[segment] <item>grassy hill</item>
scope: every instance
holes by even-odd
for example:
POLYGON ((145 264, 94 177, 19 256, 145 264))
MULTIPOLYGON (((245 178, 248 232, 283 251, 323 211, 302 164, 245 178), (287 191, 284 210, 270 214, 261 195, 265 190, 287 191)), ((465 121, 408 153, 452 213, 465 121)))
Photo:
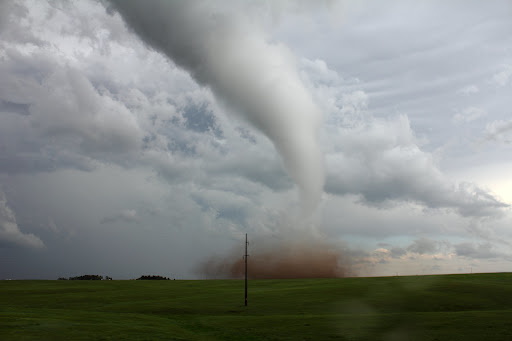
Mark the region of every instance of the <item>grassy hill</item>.
POLYGON ((249 307, 243 305, 243 281, 235 280, 188 281, 0 281, 0 340, 251 340, 501 340, 512 340, 512 273, 488 274, 396 277, 290 280, 261 280, 249 281, 249 307))

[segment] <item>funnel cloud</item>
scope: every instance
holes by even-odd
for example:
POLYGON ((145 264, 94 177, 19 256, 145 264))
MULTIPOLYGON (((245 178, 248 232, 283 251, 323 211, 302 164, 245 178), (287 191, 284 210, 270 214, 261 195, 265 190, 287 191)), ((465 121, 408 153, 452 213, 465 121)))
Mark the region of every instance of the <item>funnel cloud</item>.
POLYGON ((159 0, 150 2, 113 0, 111 2, 131 28, 150 46, 166 55, 179 66, 187 70, 198 83, 211 89, 218 101, 226 106, 229 111, 248 121, 270 139, 281 157, 287 172, 299 186, 302 214, 306 216, 313 212, 320 201, 324 183, 323 157, 317 142, 317 132, 320 122, 320 112, 300 79, 295 58, 289 49, 282 44, 266 41, 264 31, 249 17, 236 9, 217 2, 197 1, 171 1, 159 0))

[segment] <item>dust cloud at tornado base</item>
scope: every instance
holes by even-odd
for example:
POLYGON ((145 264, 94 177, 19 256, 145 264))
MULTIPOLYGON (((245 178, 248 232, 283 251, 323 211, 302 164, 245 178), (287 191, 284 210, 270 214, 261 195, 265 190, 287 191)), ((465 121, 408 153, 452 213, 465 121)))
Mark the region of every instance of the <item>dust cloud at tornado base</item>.
MULTIPOLYGON (((351 276, 355 275, 352 270, 349 257, 345 251, 340 248, 319 239, 277 240, 271 240, 267 237, 255 240, 254 244, 258 246, 249 246, 248 269, 248 278, 253 279, 281 279, 304 278, 335 278, 351 276)), ((220 256, 214 256, 204 262, 196 269, 200 278, 214 279, 229 278, 243 278, 245 273, 245 263, 242 248, 238 247, 220 256)))

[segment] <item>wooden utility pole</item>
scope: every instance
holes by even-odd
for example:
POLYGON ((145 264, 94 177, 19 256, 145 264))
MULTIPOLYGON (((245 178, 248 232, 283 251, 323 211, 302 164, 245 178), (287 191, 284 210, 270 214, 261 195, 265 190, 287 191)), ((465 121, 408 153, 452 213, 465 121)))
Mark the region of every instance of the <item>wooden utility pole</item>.
POLYGON ((247 274, 248 274, 247 270, 247 266, 248 252, 247 254, 248 246, 247 234, 246 232, 245 250, 245 256, 244 254, 245 262, 245 306, 247 306, 248 300, 247 300, 248 282, 248 278, 247 274))

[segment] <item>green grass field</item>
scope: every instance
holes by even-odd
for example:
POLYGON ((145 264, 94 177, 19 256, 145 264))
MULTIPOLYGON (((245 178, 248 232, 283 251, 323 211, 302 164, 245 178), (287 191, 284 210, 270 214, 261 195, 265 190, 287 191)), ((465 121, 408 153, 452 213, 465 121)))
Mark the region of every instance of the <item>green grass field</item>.
POLYGON ((249 307, 243 305, 244 281, 234 280, 186 281, 0 281, 0 340, 257 340, 508 340, 512 340, 512 273, 490 274, 365 278, 286 280, 262 280, 249 282, 249 307))

